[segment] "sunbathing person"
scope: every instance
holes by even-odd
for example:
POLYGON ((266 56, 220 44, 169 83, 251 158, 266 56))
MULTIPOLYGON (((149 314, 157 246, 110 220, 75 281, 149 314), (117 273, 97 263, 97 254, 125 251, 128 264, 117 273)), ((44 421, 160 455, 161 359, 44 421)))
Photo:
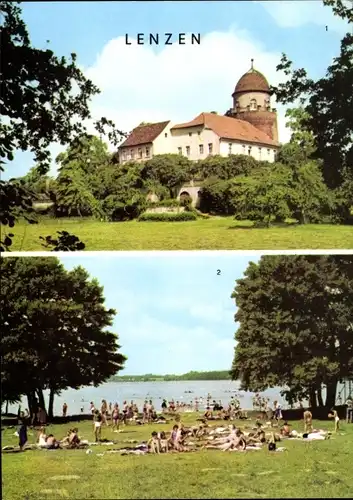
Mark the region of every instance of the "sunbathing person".
POLYGON ((246 449, 246 442, 243 433, 238 429, 235 434, 235 436, 232 436, 227 442, 216 444, 207 444, 202 448, 211 449, 218 449, 222 451, 235 450, 237 450, 242 451, 246 449))

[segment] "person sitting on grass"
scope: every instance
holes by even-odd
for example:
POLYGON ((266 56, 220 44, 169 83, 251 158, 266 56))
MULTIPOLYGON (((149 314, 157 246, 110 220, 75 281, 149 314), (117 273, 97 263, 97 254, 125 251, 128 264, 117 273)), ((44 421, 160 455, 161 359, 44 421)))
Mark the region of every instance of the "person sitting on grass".
POLYGON ((281 428, 280 432, 283 437, 291 437, 291 432, 290 425, 286 420, 283 424, 282 428, 281 428))
POLYGON ((151 434, 151 438, 149 439, 147 444, 148 446, 148 451, 151 453, 156 454, 160 454, 160 444, 158 436, 158 433, 155 431, 154 430, 151 434))
POLYGON ((93 415, 94 429, 95 441, 97 442, 100 440, 101 436, 102 416, 99 411, 100 410, 95 410, 94 417, 93 415))
POLYGON ((207 406, 206 411, 203 416, 206 420, 214 420, 213 414, 209 406, 208 408, 207 406))
POLYGON ((181 429, 178 425, 174 425, 173 428, 171 435, 169 439, 170 448, 176 451, 183 451, 182 440, 181 429))
POLYGON ((339 429, 339 424, 340 420, 337 411, 333 408, 332 407, 328 416, 329 418, 333 418, 335 423, 334 430, 334 431, 336 434, 339 429))
POLYGON ((38 437, 38 446, 43 448, 47 447, 47 437, 45 429, 46 428, 42 426, 40 429, 40 431, 38 437))
POLYGON ((213 444, 207 442, 203 447, 203 449, 217 449, 223 451, 233 450, 244 451, 246 448, 246 441, 244 435, 240 429, 236 429, 235 434, 228 437, 226 442, 220 442, 213 444))
POLYGON ((46 440, 46 448, 49 449, 58 449, 60 448, 60 444, 58 440, 57 441, 53 434, 49 434, 46 440))

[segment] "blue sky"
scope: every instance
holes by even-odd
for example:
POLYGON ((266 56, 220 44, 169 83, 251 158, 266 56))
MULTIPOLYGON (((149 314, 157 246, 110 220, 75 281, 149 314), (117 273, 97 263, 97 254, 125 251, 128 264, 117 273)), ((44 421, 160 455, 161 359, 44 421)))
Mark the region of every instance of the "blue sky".
MULTIPOLYGON (((169 119, 176 123, 188 121, 201 112, 215 110, 223 114, 231 105, 231 95, 237 80, 249 69, 251 57, 255 59, 255 67, 264 73, 273 85, 284 79, 275 69, 283 51, 293 60, 296 66, 305 67, 314 78, 322 75, 338 51, 342 34, 348 29, 346 24, 333 16, 330 8, 323 7, 321 1, 300 1, 236 2, 53 2, 28 2, 21 5, 33 44, 44 49, 48 46, 58 55, 77 54, 79 64, 87 75, 100 87, 102 93, 92 101, 91 108, 94 118, 105 116, 113 120, 119 128, 128 131, 142 121, 157 121, 169 119), (124 42, 125 32, 132 38, 140 33, 187 32, 202 33, 201 45, 169 46, 126 46, 124 42)), ((33 164, 31 153, 18 153, 3 178, 24 175, 33 164)), ((285 127, 284 108, 278 106, 280 139, 285 142, 289 136, 285 127)), ((55 143, 51 148, 55 157, 62 149, 55 143)))
POLYGON ((118 334, 122 352, 129 357, 123 374, 166 373, 180 374, 193 370, 206 370, 229 369, 232 363, 236 325, 234 315, 236 311, 235 302, 230 297, 235 285, 235 280, 241 278, 250 261, 257 262, 260 257, 217 253, 177 253, 132 255, 121 255, 87 256, 83 253, 59 258, 68 270, 80 265, 84 268, 103 285, 106 306, 118 310, 112 330, 118 334))

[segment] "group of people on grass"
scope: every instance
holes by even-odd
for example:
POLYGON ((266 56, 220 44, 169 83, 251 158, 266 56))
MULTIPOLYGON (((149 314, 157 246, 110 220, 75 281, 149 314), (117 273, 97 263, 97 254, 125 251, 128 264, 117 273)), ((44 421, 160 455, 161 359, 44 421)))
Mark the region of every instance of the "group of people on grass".
MULTIPOLYGON (((90 411, 93 417, 93 427, 96 443, 101 439, 102 425, 111 426, 115 432, 120 432, 120 425, 125 425, 133 422, 137 424, 162 423, 168 422, 163 415, 158 415, 153 404, 152 400, 145 400, 141 415, 137 406, 133 401, 129 403, 125 400, 121 408, 118 403, 112 404, 103 399, 98 409, 92 401, 90 405, 90 411)), ((22 411, 19 406, 18 415, 18 426, 19 446, 21 451, 28 440, 27 433, 27 427, 36 425, 40 427, 39 441, 43 447, 54 449, 63 444, 73 446, 79 441, 76 429, 70 429, 69 436, 59 442, 52 434, 45 435, 45 428, 47 417, 45 410, 37 406, 31 418, 28 410, 22 411)), ((208 394, 206 410, 198 420, 203 423, 195 432, 194 428, 191 432, 194 437, 201 435, 207 422, 211 421, 248 419, 247 412, 241 409, 239 400, 232 397, 227 408, 224 408, 221 402, 211 401, 208 394)), ((270 420, 271 428, 276 421, 278 425, 283 419, 281 407, 276 400, 273 404, 273 411, 269 407, 269 401, 258 400, 255 404, 261 404, 263 409, 268 409, 265 413, 261 411, 257 418, 263 419, 264 415, 270 420)), ((179 443, 171 448, 179 450, 183 447, 181 437, 186 429, 175 426, 167 443, 179 443), (172 437, 178 436, 176 440, 172 437)), ((304 432, 302 437, 307 438, 314 434, 312 422, 312 414, 308 409, 303 412, 304 426, 304 432)), ((298 437, 298 433, 290 429, 290 425, 284 421, 279 434, 283 437, 298 437)), ((168 403, 164 398, 161 407, 163 413, 167 413, 170 409, 174 412, 181 407, 179 401, 176 405, 173 400, 168 403)), ((328 416, 334 420, 334 431, 338 432, 340 420, 337 411, 332 407, 328 416)), ((348 422, 353 422, 353 399, 347 401, 348 422)), ((237 440, 223 442, 210 443, 206 446, 221 446, 220 449, 227 448, 230 442, 234 444, 237 440)), ((67 416, 68 406, 65 402, 62 408, 63 417, 67 416)), ((229 433, 235 436, 235 429, 229 433)), ((156 435, 152 435, 151 439, 156 439, 156 435)), ((159 437, 163 443, 164 437, 159 437)), ((237 439, 241 437, 238 432, 237 439)))

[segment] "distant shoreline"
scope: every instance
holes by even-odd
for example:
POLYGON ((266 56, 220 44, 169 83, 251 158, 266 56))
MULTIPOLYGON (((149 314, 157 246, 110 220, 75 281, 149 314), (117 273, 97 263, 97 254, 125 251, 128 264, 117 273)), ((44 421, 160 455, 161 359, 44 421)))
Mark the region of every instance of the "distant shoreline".
POLYGON ((191 371, 181 375, 170 374, 160 375, 153 374, 135 375, 114 376, 109 379, 109 382, 167 382, 182 381, 186 382, 201 381, 231 381, 229 370, 222 370, 218 371, 211 371, 203 372, 191 371))

